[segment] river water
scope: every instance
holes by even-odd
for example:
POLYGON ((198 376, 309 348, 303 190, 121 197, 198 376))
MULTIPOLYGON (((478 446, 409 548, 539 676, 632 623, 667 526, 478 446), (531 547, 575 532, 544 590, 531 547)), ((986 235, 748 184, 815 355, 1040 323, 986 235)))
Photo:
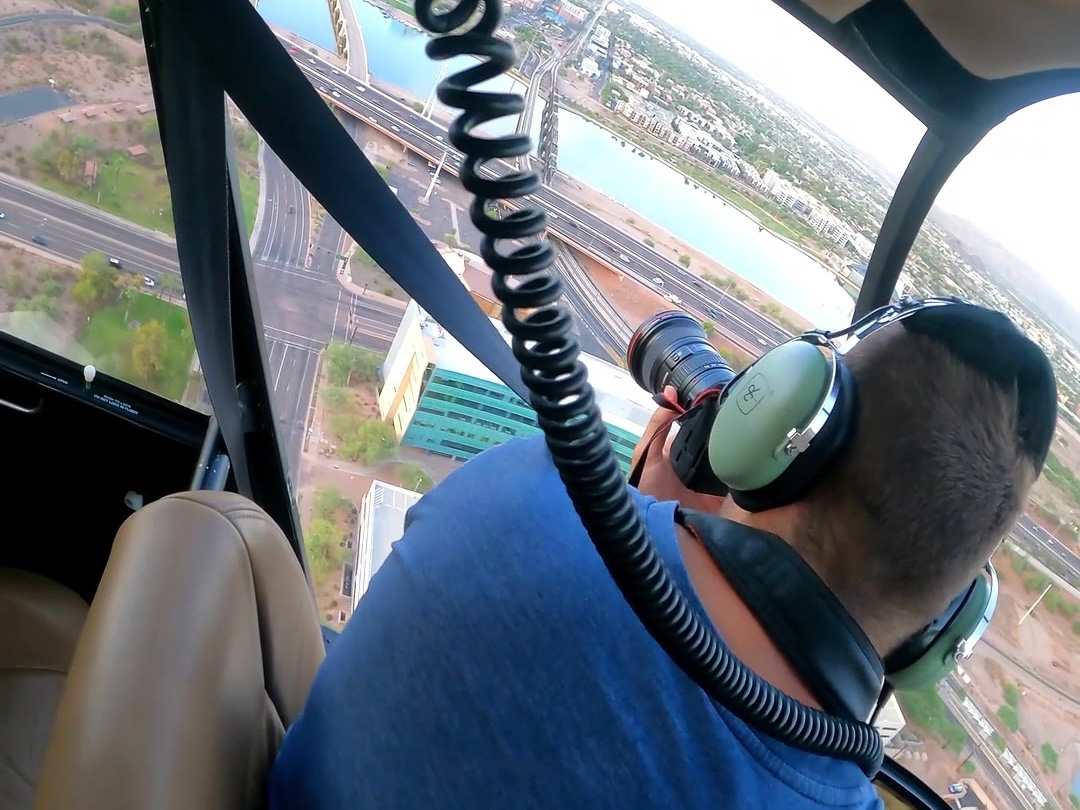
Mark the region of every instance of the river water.
MULTIPOLYGON (((714 259, 821 327, 842 325, 849 320, 854 304, 828 271, 810 257, 763 229, 734 207, 703 190, 685 184, 683 176, 660 161, 636 153, 603 128, 564 108, 559 114, 559 169, 611 197, 714 259)), ((417 99, 426 100, 444 73, 444 66, 429 60, 423 50, 428 36, 387 16, 365 0, 353 0, 363 32, 370 71, 374 79, 394 85, 417 99)), ((259 11, 268 19, 324 47, 334 48, 326 0, 260 0, 259 11)), ((511 83, 507 80, 495 83, 503 90, 511 83)), ((539 128, 539 109, 534 117, 534 130, 539 128)), ((451 62, 450 70, 468 64, 451 62)))

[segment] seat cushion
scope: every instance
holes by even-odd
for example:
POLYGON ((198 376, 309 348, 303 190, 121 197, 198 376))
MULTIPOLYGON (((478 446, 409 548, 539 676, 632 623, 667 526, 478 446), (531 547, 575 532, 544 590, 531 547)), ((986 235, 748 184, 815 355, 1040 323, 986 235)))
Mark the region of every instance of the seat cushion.
POLYGON ((31 807, 35 783, 42 763, 50 731, 79 635, 87 616, 88 606, 75 592, 49 579, 17 569, 0 568, 0 727, 0 810, 20 810, 31 807))

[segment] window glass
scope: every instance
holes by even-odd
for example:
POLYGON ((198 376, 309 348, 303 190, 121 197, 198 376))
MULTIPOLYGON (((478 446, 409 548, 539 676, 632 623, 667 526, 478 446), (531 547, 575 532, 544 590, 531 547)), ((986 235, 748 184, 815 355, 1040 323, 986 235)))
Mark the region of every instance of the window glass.
POLYGON ((135 2, 93 2, 99 15, 79 16, 90 4, 17 4, 19 10, 48 13, 12 15, 0 30, 0 329, 193 408, 208 409, 177 266, 170 196, 135 2))
POLYGON ((944 795, 954 783, 965 782, 971 791, 965 805, 989 799, 1001 807, 1071 807, 1080 801, 1080 765, 1067 754, 1077 741, 1078 653, 1080 649, 1080 477, 1080 285, 1075 269, 1080 251, 1075 224, 1080 212, 1073 191, 1080 182, 1080 161, 1073 146, 1080 129, 1080 95, 1046 101, 1011 116, 981 142, 950 177, 921 231, 900 280, 906 293, 958 295, 1005 312, 1051 357, 1058 383, 1058 423, 1047 465, 1035 485, 1025 513, 994 558, 1002 589, 996 619, 971 659, 935 689, 898 696, 907 723, 895 742, 899 760, 944 795), (1030 171, 1023 156, 1045 155, 1048 171, 1030 171))
MULTIPOLYGON (((848 320, 885 205, 923 129, 852 65, 766 0, 730 10, 769 58, 750 51, 709 2, 626 4, 587 1, 577 4, 509 3, 503 31, 518 47, 522 71, 490 83, 537 99, 519 121, 494 122, 490 131, 530 130, 538 142, 532 165, 548 177, 538 201, 547 208, 570 306, 615 449, 624 469, 654 405, 625 372, 625 347, 634 328, 653 313, 678 306, 701 319, 717 348, 736 366, 809 324, 838 326, 848 320), (838 88, 873 117, 873 126, 831 100, 838 88), (791 83, 786 74, 813 69, 822 76, 819 85, 791 83), (554 64, 560 104, 550 106, 554 64), (700 44, 686 32, 711 32, 700 44)), ((325 619, 340 615, 342 569, 353 566, 352 600, 362 595, 363 568, 325 539, 376 530, 378 509, 365 507, 375 482, 420 492, 487 447, 538 432, 534 413, 423 310, 334 223, 266 146, 258 146, 259 196, 254 205, 252 244, 277 420, 302 511, 325 619), (329 513, 314 506, 330 489, 352 506, 329 513)), ((489 318, 500 314, 468 211, 472 200, 455 177, 461 158, 446 142, 453 113, 435 100, 436 82, 468 60, 442 66, 429 60, 407 3, 345 0, 336 24, 327 5, 299 0, 261 0, 257 9, 274 27, 288 52, 489 318)))

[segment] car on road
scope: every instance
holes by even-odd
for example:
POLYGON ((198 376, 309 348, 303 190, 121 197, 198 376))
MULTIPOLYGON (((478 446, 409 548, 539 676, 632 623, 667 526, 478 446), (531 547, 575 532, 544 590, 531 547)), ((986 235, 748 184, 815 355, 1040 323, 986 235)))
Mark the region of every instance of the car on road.
POLYGON ((6 219, 6 213, 0 211, 0 220, 6 219))
POLYGON ((341 97, 340 93, 336 90, 333 90, 331 93, 332 96, 340 99, 341 97))
POLYGON ((618 257, 621 262, 627 263, 631 260, 629 256, 625 254, 621 253, 620 253, 618 257))
POLYGON ((953 783, 948 786, 948 791, 951 795, 958 796, 966 795, 968 788, 964 783, 953 783))
POLYGON ((119 258, 111 255, 108 259, 108 264, 112 267, 118 269, 122 269, 122 262, 119 258))
POLYGON ((288 207, 288 214, 294 214, 296 209, 295 210, 295 205, 290 204, 288 207))
POLYGON ((357 84, 356 87, 357 92, 362 92, 360 93, 366 92, 366 87, 365 87, 361 84, 357 84))
POLYGON ((143 285, 148 288, 153 288, 156 286, 156 282, 154 278, 145 274, 143 277, 143 285))
POLYGON ((678 296, 671 293, 668 293, 663 296, 670 304, 677 305, 681 304, 681 300, 678 296))
POLYGON ((445 141, 444 136, 440 135, 436 135, 435 137, 437 141, 443 142, 445 141))
POLYGON ((401 129, 397 126, 392 124, 390 127, 391 130, 395 132, 400 133, 401 129))
POLYGON ((311 64, 314 65, 316 65, 317 64, 315 59, 309 57, 307 61, 311 64))
POLYGON ((32 235, 31 241, 35 244, 42 246, 48 246, 48 240, 43 236, 38 234, 32 235))
POLYGON ((768 347, 768 342, 759 336, 756 341, 763 346, 768 347))
POLYGON ((655 286, 660 287, 664 287, 664 280, 658 276, 652 278, 651 281, 655 286))

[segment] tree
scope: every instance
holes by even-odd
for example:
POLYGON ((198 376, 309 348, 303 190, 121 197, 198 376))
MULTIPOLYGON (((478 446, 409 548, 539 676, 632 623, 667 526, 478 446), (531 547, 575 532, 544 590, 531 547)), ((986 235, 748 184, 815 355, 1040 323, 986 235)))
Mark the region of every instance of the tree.
POLYGON ((345 386, 358 382, 377 382, 378 371, 382 361, 382 356, 372 351, 341 343, 332 343, 326 350, 326 358, 329 378, 332 385, 345 386))
POLYGON ((131 301, 139 294, 141 286, 141 280, 136 276, 129 273, 116 274, 114 281, 114 285, 118 292, 120 300, 125 304, 124 321, 126 324, 128 320, 128 313, 131 301))
POLYGON ((996 731, 992 733, 991 742, 999 752, 1004 752, 1006 748, 1006 742, 1002 736, 996 731))
POLYGON ((962 727, 954 723, 945 727, 942 732, 946 748, 947 748, 957 753, 961 752, 968 741, 968 736, 962 727))
POLYGON ((1044 742, 1040 750, 1043 767, 1048 772, 1056 772, 1058 768, 1059 758, 1059 754, 1050 742, 1044 742))
POLYGON ((354 461, 361 461, 368 465, 376 464, 389 458, 393 453, 396 446, 396 437, 391 427, 380 420, 367 420, 362 422, 352 435, 346 437, 342 446, 342 452, 345 457, 354 461))
POLYGON ((167 273, 161 273, 158 277, 158 285, 162 291, 174 296, 180 295, 183 291, 183 287, 181 279, 178 274, 165 272, 167 273))
POLYGON ((691 257, 687 254, 681 254, 678 260, 681 265, 686 268, 689 268, 691 264, 691 257))
POLYGON ((403 487, 419 493, 426 493, 432 488, 433 482, 427 472, 420 465, 409 463, 401 464, 398 470, 398 478, 401 485, 403 487))
POLYGON ((716 327, 714 322, 710 320, 703 320, 701 326, 707 337, 712 337, 715 331, 716 327))
POLYGON ((347 405, 349 401, 349 395, 347 391, 340 387, 329 387, 321 392, 322 401, 328 409, 334 411, 339 411, 347 405))
POLYGON ((976 771, 976 766, 974 762, 969 759, 964 762, 962 767, 962 771, 965 775, 972 776, 976 771))
POLYGON ((327 487, 316 490, 313 508, 314 513, 320 518, 326 520, 333 520, 339 510, 348 506, 348 501, 335 487, 327 487))
POLYGON ((328 520, 319 518, 312 521, 304 535, 305 548, 309 565, 316 578, 322 578, 331 571, 334 564, 340 560, 340 531, 328 520))
POLYGON ((1014 684, 1006 683, 1003 688, 1004 698, 1007 704, 1015 709, 1018 705, 1020 696, 1019 690, 1014 684))
POLYGON ((1001 706, 997 713, 1003 724, 1007 729, 1013 732, 1018 731, 1019 725, 1018 713, 1016 709, 1007 704, 1001 706))
POLYGON ((158 380, 164 368, 166 356, 167 334, 164 325, 159 321, 148 321, 139 325, 135 332, 131 350, 132 367, 138 378, 145 384, 150 385, 158 380))
POLYGON ((110 266, 104 254, 96 251, 86 254, 82 259, 80 272, 72 291, 72 297, 86 312, 90 314, 115 301, 119 294, 117 282, 118 272, 110 266))

